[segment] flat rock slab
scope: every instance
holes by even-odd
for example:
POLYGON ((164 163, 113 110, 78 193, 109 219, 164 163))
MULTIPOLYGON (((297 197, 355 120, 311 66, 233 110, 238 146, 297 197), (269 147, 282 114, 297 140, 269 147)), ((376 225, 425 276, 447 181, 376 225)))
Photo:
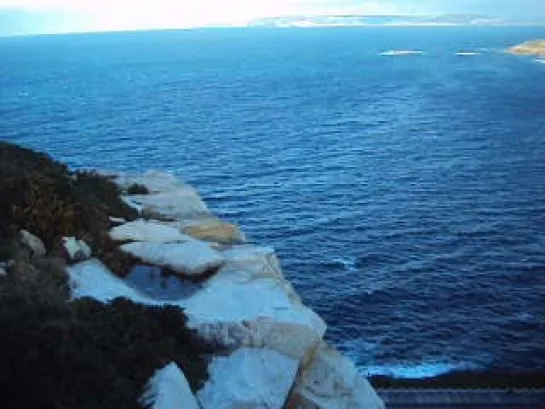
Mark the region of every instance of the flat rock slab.
POLYGON ((180 274, 192 277, 197 277, 206 273, 212 270, 220 268, 224 262, 224 258, 220 254, 205 243, 196 241, 191 242, 177 243, 135 242, 125 244, 120 247, 121 250, 134 256, 150 264, 167 267, 180 274))
POLYGON ((197 215, 205 215, 210 213, 206 205, 193 188, 187 187, 182 187, 171 191, 145 195, 133 195, 123 196, 126 202, 139 211, 142 215, 146 217, 170 220, 178 220, 197 215))
POLYGON ((289 409, 385 409, 384 403, 372 388, 367 379, 359 375, 353 363, 337 351, 323 344, 315 353, 309 364, 302 371, 288 405, 289 409))
POLYGON ((209 341, 233 348, 244 346, 255 347, 267 347, 299 360, 304 358, 320 341, 326 331, 326 325, 318 315, 305 306, 293 301, 283 286, 276 279, 267 277, 256 277, 251 273, 242 271, 222 270, 207 280, 199 291, 184 301, 185 312, 189 319, 187 324, 209 341))
POLYGON ((197 395, 200 404, 203 409, 282 409, 287 398, 297 372, 298 362, 273 350, 256 348, 240 348, 228 357, 215 357, 209 366, 209 379, 197 395))
POLYGON ((241 243, 245 242, 245 236, 239 229, 237 226, 226 222, 212 215, 207 215, 181 221, 180 228, 183 232, 198 239, 214 241, 221 243, 241 243))
POLYGON ((270 278, 278 282, 283 288, 293 302, 300 304, 301 301, 290 282, 286 280, 282 272, 280 264, 273 247, 269 247, 246 244, 231 247, 221 252, 226 261, 222 270, 231 271, 243 271, 250 274, 254 278, 270 278))
POLYGON ((182 234, 177 228, 158 223, 160 222, 149 221, 142 219, 138 219, 112 228, 109 233, 111 239, 118 241, 139 241, 164 243, 171 242, 180 242, 191 241, 194 239, 189 236, 182 234))

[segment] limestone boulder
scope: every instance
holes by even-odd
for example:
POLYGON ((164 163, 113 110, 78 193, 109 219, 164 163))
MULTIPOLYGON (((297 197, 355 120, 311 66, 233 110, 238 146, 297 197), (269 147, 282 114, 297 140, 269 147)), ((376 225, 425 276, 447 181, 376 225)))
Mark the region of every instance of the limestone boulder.
POLYGON ((297 372, 298 362, 273 350, 256 348, 242 348, 225 357, 215 357, 209 367, 209 379, 204 386, 197 394, 198 399, 202 409, 282 409, 289 393, 297 372))
POLYGON ((156 371, 153 377, 149 380, 144 394, 141 400, 142 404, 151 409, 200 409, 198 404, 183 373, 175 363, 171 363, 161 369, 156 371))
POLYGON ((246 244, 244 245, 233 246, 222 251, 222 255, 225 259, 223 270, 232 272, 243 271, 247 273, 254 278, 269 278, 275 280, 284 290, 293 302, 297 303, 301 303, 300 298, 289 281, 285 279, 281 269, 280 263, 276 255, 275 250, 271 247, 246 244))
POLYGON ((35 235, 26 230, 21 230, 19 233, 19 240, 21 244, 30 250, 31 256, 37 258, 43 257, 47 254, 46 248, 42 240, 35 235))
POLYGON ((202 215, 199 216, 180 221, 179 226, 180 230, 184 233, 198 239, 212 241, 220 243, 242 243, 245 241, 245 237, 238 227, 232 224, 226 222, 212 215, 202 215))
POLYGON ((142 242, 134 242, 125 244, 120 247, 121 250, 134 256, 148 263, 159 266, 167 267, 180 274, 193 277, 197 277, 201 275, 220 268, 224 262, 222 255, 205 243, 194 240, 186 242, 178 243, 142 242))
POLYGON ((123 196, 126 202, 140 212, 141 215, 148 218, 153 218, 163 220, 180 220, 185 218, 206 215, 210 213, 206 205, 194 189, 188 186, 182 186, 177 189, 170 191, 144 195, 137 195, 123 196))
POLYGON ((353 363, 334 349, 322 345, 316 352, 308 364, 301 373, 288 405, 288 409, 385 409, 384 404, 367 380, 358 373, 353 363))
POLYGON ((135 241, 158 242, 160 243, 192 241, 191 237, 183 234, 177 229, 154 221, 149 221, 142 219, 138 219, 112 228, 109 233, 111 239, 118 241, 135 241))
POLYGON ((197 330, 199 334, 212 343, 218 343, 227 347, 236 348, 244 346, 269 348, 280 352, 297 360, 302 360, 318 345, 326 330, 326 325, 318 315, 305 306, 292 300, 282 284, 273 277, 256 277, 253 273, 242 270, 222 269, 206 281, 200 290, 184 301, 185 312, 189 319, 187 325, 197 330))

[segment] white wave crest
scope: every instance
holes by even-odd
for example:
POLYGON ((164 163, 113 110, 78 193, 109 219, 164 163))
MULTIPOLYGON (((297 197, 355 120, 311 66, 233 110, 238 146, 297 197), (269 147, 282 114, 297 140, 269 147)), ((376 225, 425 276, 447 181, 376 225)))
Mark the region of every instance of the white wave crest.
POLYGON ((382 51, 381 55, 388 56, 399 56, 416 55, 420 55, 424 54, 424 52, 419 50, 391 50, 383 52, 382 51))
POLYGON ((452 363, 428 362, 429 363, 409 364, 385 365, 373 365, 358 369, 363 374, 369 376, 380 375, 403 379, 418 379, 429 378, 441 375, 458 370, 472 370, 477 369, 476 365, 465 363, 456 364, 452 363))

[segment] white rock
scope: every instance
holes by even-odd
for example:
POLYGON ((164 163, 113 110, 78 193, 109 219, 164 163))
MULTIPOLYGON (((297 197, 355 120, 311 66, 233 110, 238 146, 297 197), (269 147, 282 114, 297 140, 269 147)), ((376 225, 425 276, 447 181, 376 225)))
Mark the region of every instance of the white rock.
POLYGON ((2 276, 6 276, 7 274, 7 263, 1 262, 0 263, 0 277, 2 276))
POLYGON ((197 276, 209 271, 220 267, 224 262, 224 258, 207 244, 203 242, 193 241, 181 243, 168 243, 138 242, 128 243, 121 246, 121 250, 154 265, 169 267, 178 273, 190 276, 197 276))
POLYGON ((122 241, 126 240, 137 241, 162 242, 160 243, 183 241, 193 241, 194 239, 181 233, 178 229, 156 222, 137 219, 137 220, 125 223, 119 226, 114 227, 110 230, 109 234, 112 240, 122 241))
POLYGON ((160 217, 176 220, 210 213, 205 204, 197 193, 192 187, 187 186, 183 186, 174 190, 153 194, 124 196, 127 203, 134 207, 142 213, 147 214, 152 217, 160 217))
POLYGON ((21 230, 19 233, 20 242, 31 250, 32 256, 38 258, 46 256, 46 248, 44 244, 41 239, 26 230, 21 230))
POLYGON ((126 220, 123 218, 116 217, 110 216, 109 219, 111 223, 116 224, 121 224, 126 223, 126 220))
POLYGON ((286 280, 282 272, 279 261, 273 248, 253 245, 238 245, 225 250, 221 253, 226 261, 222 269, 229 271, 243 271, 249 273, 253 278, 264 277, 271 278, 278 282, 284 289, 289 296, 291 300, 297 303, 301 302, 299 297, 288 280, 286 280))
POLYGON ((91 256, 92 252, 91 248, 82 240, 78 240, 74 237, 63 237, 63 246, 68 256, 71 261, 82 261, 87 259, 91 256))
POLYGON ((171 305, 183 308, 188 318, 188 326, 195 328, 204 339, 232 348, 245 346, 254 347, 265 347, 276 350, 297 360, 302 360, 319 344, 326 330, 325 324, 313 311, 298 303, 294 303, 275 280, 268 278, 253 279, 250 274, 242 272, 235 273, 221 270, 203 284, 203 288, 189 297, 174 301, 163 301, 155 300, 137 291, 115 276, 98 260, 91 260, 72 266, 68 270, 71 278, 72 298, 91 297, 105 303, 122 296, 137 303, 148 305, 171 305))
POLYGON ((203 288, 184 301, 185 312, 188 317, 188 325, 198 331, 200 335, 211 342, 217 342, 223 345, 234 348, 242 346, 257 347, 267 347, 299 360, 304 358, 318 344, 325 333, 326 327, 322 319, 310 309, 292 300, 278 281, 272 278, 255 277, 250 273, 243 271, 221 270, 203 284, 203 288))
POLYGON ((297 382, 288 407, 295 409, 384 409, 384 404, 367 380, 358 374, 352 362, 335 350, 323 345, 316 353, 309 365, 302 373, 297 382))
POLYGON ((245 242, 245 236, 236 225, 228 223, 211 214, 203 214, 188 218, 175 222, 180 231, 198 239, 214 241, 222 243, 232 243, 234 242, 241 243, 245 242))
POLYGON ((156 371, 154 375, 149 381, 147 385, 147 389, 140 402, 148 406, 152 409, 199 409, 199 406, 182 371, 175 363, 171 363, 162 369, 156 371))
MULTIPOLYGON (((151 298, 146 296, 129 286, 122 280, 109 271, 109 269, 97 259, 90 259, 70 266, 66 268, 70 278, 71 298, 76 299, 90 297, 103 303, 108 303, 117 298, 125 298, 139 304, 156 306, 167 305, 163 302, 151 298)), ((173 302, 172 305, 177 305, 173 302)))
POLYGON ((215 357, 209 367, 209 379, 205 385, 197 394, 198 399, 202 409, 282 409, 294 380, 298 366, 298 361, 286 357, 275 351, 263 349, 240 348, 228 357, 215 357))

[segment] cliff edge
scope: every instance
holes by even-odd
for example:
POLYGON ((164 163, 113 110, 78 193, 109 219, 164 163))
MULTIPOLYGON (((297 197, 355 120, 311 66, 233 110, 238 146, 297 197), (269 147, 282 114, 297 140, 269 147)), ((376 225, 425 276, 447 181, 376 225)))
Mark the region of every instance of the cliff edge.
POLYGON ((0 211, 0 276, 0 302, 6 305, 0 319, 3 328, 18 329, 20 354, 13 354, 14 340, 5 338, 2 348, 8 352, 4 368, 17 368, 17 373, 0 371, 1 378, 11 377, 11 389, 5 393, 18 394, 19 407, 31 407, 35 401, 55 407, 133 407, 213 409, 262 408, 277 409, 379 409, 385 406, 366 379, 358 374, 352 362, 322 341, 327 326, 319 316, 302 303, 294 288, 284 277, 273 248, 247 242, 241 230, 213 215, 195 189, 167 173, 150 171, 142 175, 77 173, 43 155, 4 143, 0 145, 2 192, 0 211), (25 375, 37 391, 33 396, 20 393, 25 375), (33 362, 24 359, 27 348, 33 349, 33 362), (47 372, 58 370, 54 377, 47 372))

